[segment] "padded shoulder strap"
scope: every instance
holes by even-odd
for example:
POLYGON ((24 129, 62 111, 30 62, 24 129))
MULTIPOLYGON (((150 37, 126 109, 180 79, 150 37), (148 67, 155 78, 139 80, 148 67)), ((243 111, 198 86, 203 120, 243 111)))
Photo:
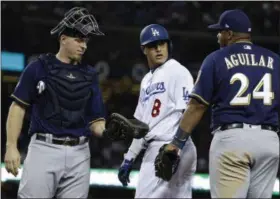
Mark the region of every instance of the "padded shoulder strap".
POLYGON ((48 70, 52 67, 53 63, 52 65, 52 60, 54 57, 54 55, 50 53, 46 53, 48 54, 41 54, 38 58, 41 62, 43 66, 46 71, 50 71, 48 70))

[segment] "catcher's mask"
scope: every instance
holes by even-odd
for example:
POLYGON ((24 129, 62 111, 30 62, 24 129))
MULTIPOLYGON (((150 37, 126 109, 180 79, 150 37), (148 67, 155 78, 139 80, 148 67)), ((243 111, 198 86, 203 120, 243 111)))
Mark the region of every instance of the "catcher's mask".
POLYGON ((72 9, 65 13, 63 20, 54 28, 50 31, 51 35, 56 35, 57 33, 58 37, 62 34, 73 37, 88 37, 93 34, 94 35, 104 35, 104 33, 99 30, 99 27, 97 22, 94 16, 90 14, 86 8, 76 7, 72 8, 72 9))

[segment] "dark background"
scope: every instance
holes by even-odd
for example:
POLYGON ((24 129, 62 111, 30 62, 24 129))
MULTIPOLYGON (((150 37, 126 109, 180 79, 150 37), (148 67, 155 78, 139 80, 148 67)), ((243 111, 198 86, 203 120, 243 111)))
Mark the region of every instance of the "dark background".
MULTIPOLYGON (((195 79, 201 63, 207 55, 218 48, 216 33, 207 32, 207 25, 217 22, 220 15, 225 9, 242 8, 252 20, 253 42, 280 54, 280 2, 162 2, 37 2, 11 2, 1 1, 1 47, 2 51, 19 52, 24 53, 26 57, 26 64, 41 53, 51 52, 56 53, 58 49, 58 44, 56 38, 50 36, 50 31, 62 18, 65 12, 75 6, 85 7, 95 16, 100 28, 107 35, 103 37, 94 37, 90 42, 84 60, 100 71, 100 85, 102 89, 107 114, 118 112, 130 118, 132 117, 138 100, 139 84, 143 76, 148 70, 145 58, 140 52, 139 36, 141 29, 148 24, 157 23, 164 25, 169 31, 174 47, 173 56, 190 70, 195 79)), ((101 138, 92 137, 90 143, 92 156, 91 161, 91 168, 118 168, 131 140, 113 143, 101 138)), ((210 111, 208 111, 193 133, 193 138, 198 150, 198 166, 197 173, 208 173, 208 151, 212 137, 210 133, 210 111)), ((6 137, 5 125, 8 111, 11 101, 9 97, 17 82, 20 73, 4 71, 1 70, 1 124, 1 153, 2 163, 4 158, 6 137)), ((111 189, 108 195, 108 188, 91 188, 90 196, 101 197, 109 196, 120 197, 133 197, 133 190, 111 189)), ((22 160, 24 160, 29 142, 28 131, 29 119, 27 114, 19 144, 22 160)), ((2 189, 7 193, 16 192, 17 183, 3 183, 2 189)), ((198 197, 209 196, 209 193, 194 193, 194 197, 198 197)), ((135 164, 134 169, 139 169, 140 160, 135 164)))

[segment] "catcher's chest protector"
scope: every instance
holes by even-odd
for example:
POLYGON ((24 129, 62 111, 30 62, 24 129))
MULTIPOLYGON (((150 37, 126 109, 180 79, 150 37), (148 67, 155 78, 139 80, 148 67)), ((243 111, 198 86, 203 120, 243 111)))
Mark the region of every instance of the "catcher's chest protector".
POLYGON ((39 57, 43 64, 47 74, 44 80, 46 87, 45 91, 39 96, 39 113, 43 118, 47 120, 51 123, 57 126, 61 126, 65 128, 75 128, 84 127, 85 121, 86 106, 93 92, 91 88, 94 76, 94 74, 86 70, 81 70, 80 66, 71 67, 71 66, 59 64, 56 62, 54 62, 55 56, 50 54, 46 54, 39 57))

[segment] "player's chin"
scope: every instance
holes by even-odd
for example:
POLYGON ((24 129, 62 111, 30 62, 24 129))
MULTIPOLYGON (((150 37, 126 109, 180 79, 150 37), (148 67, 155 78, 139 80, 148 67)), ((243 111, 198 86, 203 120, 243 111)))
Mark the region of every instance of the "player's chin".
POLYGON ((80 62, 82 58, 82 55, 76 55, 74 59, 76 60, 74 61, 80 62))
POLYGON ((155 59, 155 64, 157 65, 161 65, 165 63, 167 59, 167 57, 163 57, 161 58, 155 59))

